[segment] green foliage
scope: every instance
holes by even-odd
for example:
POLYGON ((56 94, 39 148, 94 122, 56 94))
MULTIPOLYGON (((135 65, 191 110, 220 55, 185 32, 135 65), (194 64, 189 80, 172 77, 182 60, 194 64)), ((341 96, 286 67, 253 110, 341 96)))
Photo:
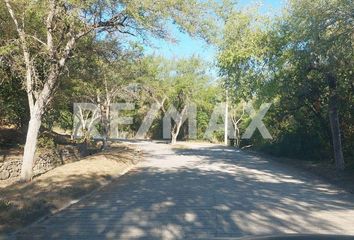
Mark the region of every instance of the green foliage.
POLYGON ((5 209, 5 211, 11 208, 12 205, 11 202, 4 200, 0 199, 0 211, 4 211, 5 209))
POLYGON ((345 157, 349 160, 354 159, 352 142, 353 136, 353 110, 350 106, 354 104, 353 92, 354 46, 354 25, 353 16, 354 2, 344 0, 291 0, 283 15, 272 20, 266 19, 253 11, 231 13, 224 30, 224 39, 220 46, 220 52, 218 62, 225 81, 225 85, 231 92, 233 102, 253 98, 258 102, 273 102, 273 106, 267 114, 264 120, 269 127, 274 139, 270 141, 265 141, 256 136, 249 141, 243 141, 243 145, 251 144, 256 147, 278 155, 308 159, 317 159, 328 160, 332 155, 330 124, 328 119, 330 90, 329 88, 328 75, 334 76, 337 82, 338 103, 345 157))
MULTIPOLYGON (((207 73, 207 65, 200 59, 194 56, 193 57, 184 59, 170 60, 164 59, 160 57, 146 57, 146 72, 140 80, 140 82, 146 94, 146 100, 147 104, 156 103, 163 104, 162 112, 166 112, 172 105, 181 113, 182 109, 189 104, 197 104, 197 135, 198 139, 202 139, 209 122, 209 119, 216 103, 220 100, 220 89, 215 83, 211 83, 211 80, 207 73)), ((153 123, 152 131, 155 138, 162 138, 162 120, 164 113, 153 123)), ((186 123, 182 126, 183 132, 179 137, 184 139, 187 132, 186 123)))
POLYGON ((238 98, 250 98, 259 91, 262 87, 266 77, 266 69, 264 66, 264 55, 267 49, 265 42, 266 34, 266 19, 256 13, 257 9, 251 9, 246 12, 233 12, 229 17, 224 29, 223 40, 219 47, 218 65, 219 65, 221 75, 225 77, 225 87, 233 89, 230 92, 231 96, 234 95, 238 98))
POLYGON ((6 124, 14 125, 18 128, 24 128, 28 122, 29 116, 28 118, 29 113, 27 100, 26 93, 23 89, 21 80, 14 75, 11 71, 10 67, 0 63, 0 81, 2 81, 0 87, 0 121, 6 124))
POLYGON ((52 136, 51 136, 47 134, 42 134, 38 139, 37 145, 39 148, 50 149, 54 149, 56 145, 55 142, 55 141, 52 136))
POLYGON ((98 97, 102 98, 106 89, 119 88, 136 80, 141 73, 139 64, 136 56, 127 56, 131 54, 141 54, 142 50, 124 51, 119 48, 126 48, 131 41, 143 43, 152 38, 159 38, 167 40, 175 40, 169 31, 171 23, 175 25, 182 31, 196 37, 211 41, 217 29, 216 23, 222 2, 218 1, 181 0, 157 1, 152 0, 108 1, 98 1, 94 0, 84 1, 70 0, 48 1, 31 1, 16 0, 14 1, 0 1, 0 64, 6 63, 7 67, 11 66, 11 71, 0 66, 0 73, 3 69, 7 74, 14 73, 12 77, 22 83, 18 85, 19 95, 7 90, 16 84, 11 83, 3 88, 4 92, 0 97, 0 103, 5 103, 1 110, 1 119, 23 125, 23 115, 29 115, 26 103, 33 109, 36 104, 43 107, 39 112, 44 113, 42 121, 46 128, 51 128, 56 124, 67 129, 73 119, 68 116, 71 109, 69 101, 86 99, 92 102, 99 102, 98 97), (8 93, 21 96, 12 98, 13 102, 6 102, 8 93), (96 100, 91 99, 95 94, 96 100), (15 107, 16 102, 20 105, 15 107), (23 87, 27 89, 22 92, 23 87))
MULTIPOLYGON (((264 119, 274 139, 270 141, 264 141, 258 133, 250 140, 240 142, 242 146, 249 145, 277 155, 310 159, 329 159, 332 149, 329 115, 329 105, 331 93, 328 76, 333 76, 337 81, 338 106, 344 154, 347 159, 354 159, 354 99, 353 95, 354 89, 354 2, 349 0, 290 0, 282 16, 272 19, 262 16, 257 8, 251 8, 244 11, 237 11, 232 0, 217 1, 181 0, 158 1, 152 0, 94 1, 62 0, 56 1, 60 17, 54 18, 53 43, 58 50, 54 58, 46 46, 47 30, 45 21, 48 17, 49 1, 27 1, 17 0, 10 1, 21 24, 25 23, 26 39, 33 64, 35 80, 33 87, 37 91, 43 88, 53 63, 61 57, 71 34, 79 34, 84 31, 70 55, 70 60, 60 71, 59 78, 45 112, 42 122, 45 128, 52 129, 55 125, 67 130, 72 128, 72 102, 89 102, 104 105, 115 102, 136 101, 136 109, 126 114, 135 117, 134 125, 123 128, 131 134, 137 131, 151 104, 155 102, 161 103, 165 111, 173 104, 179 112, 187 103, 197 103, 198 138, 202 138, 215 105, 223 100, 224 89, 211 81, 205 63, 197 57, 169 61, 161 57, 143 55, 143 46, 151 37, 174 40, 169 30, 171 23, 177 25, 180 30, 218 45, 219 50, 218 61, 224 88, 228 89, 232 108, 231 113, 239 117, 241 110, 236 105, 245 100, 251 100, 256 109, 264 102, 274 103, 264 119), (129 93, 124 87, 132 83, 138 83, 139 95, 129 93)), ((25 66, 19 37, 5 4, 0 1, 0 119, 2 123, 12 124, 19 128, 25 128, 29 118, 29 110, 25 83, 25 66)), ((161 114, 154 122, 149 134, 156 137, 161 135, 161 114)), ((44 137, 39 139, 39 146, 51 147, 54 142, 44 137)), ((245 130, 251 119, 245 116, 240 124, 241 132, 245 130)), ((216 133, 216 139, 222 140, 222 133, 216 133)), ((104 127, 102 123, 98 127, 104 132, 104 127)))

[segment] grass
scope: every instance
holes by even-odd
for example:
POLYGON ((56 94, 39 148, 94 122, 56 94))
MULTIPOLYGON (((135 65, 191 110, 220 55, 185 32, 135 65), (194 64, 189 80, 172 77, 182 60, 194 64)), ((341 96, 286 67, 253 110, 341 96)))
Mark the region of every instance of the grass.
POLYGON ((15 182, 11 184, 6 184, 0 185, 0 233, 7 233, 25 226, 42 217, 59 210, 96 189, 107 184, 134 166, 140 158, 140 152, 135 149, 122 144, 115 144, 111 149, 92 156, 87 157, 79 161, 61 166, 35 178, 30 183, 21 183, 15 182))

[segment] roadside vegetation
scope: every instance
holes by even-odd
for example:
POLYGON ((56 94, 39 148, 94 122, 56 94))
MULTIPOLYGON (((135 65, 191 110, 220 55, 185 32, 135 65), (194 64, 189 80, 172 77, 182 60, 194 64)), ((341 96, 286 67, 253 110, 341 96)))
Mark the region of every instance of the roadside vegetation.
MULTIPOLYGON (((256 109, 263 103, 268 102, 273 104, 263 120, 271 133, 273 140, 264 140, 259 134, 248 140, 241 140, 241 146, 252 146, 256 149, 278 156, 322 162, 326 163, 331 162, 338 170, 342 170, 346 167, 353 169, 354 159, 354 130, 353 126, 354 118, 354 74, 354 2, 347 0, 332 0, 328 1, 312 0, 290 0, 281 14, 276 17, 269 18, 259 14, 259 9, 253 8, 242 12, 236 11, 229 16, 224 29, 223 39, 221 40, 218 61, 225 88, 229 90, 232 106, 241 106, 243 101, 251 100, 256 109)), ((242 107, 236 111, 240 131, 243 132, 249 122, 249 116, 242 114, 242 107)))
MULTIPOLYGON (((64 144, 80 145, 83 155, 87 155, 90 148, 94 147, 96 151, 109 149, 109 138, 133 137, 139 132, 139 128, 153 106, 157 107, 156 115, 150 122, 152 127, 141 138, 162 139, 163 116, 169 113, 172 106, 181 114, 174 119, 170 136, 172 144, 179 140, 189 140, 190 131, 187 123, 183 121, 191 104, 197 104, 197 127, 196 138, 202 141, 215 105, 229 100, 230 122, 234 127, 236 138, 230 142, 237 147, 250 148, 278 156, 330 164, 331 168, 339 170, 354 168, 354 71, 354 3, 350 0, 290 0, 283 11, 275 17, 266 17, 257 7, 241 10, 231 1, 162 1, 144 0, 122 1, 19 1, 1 0, 0 5, 0 147, 3 152, 17 151, 23 156, 21 179, 26 182, 32 179, 35 154, 40 148, 55 148, 64 139, 64 144), (183 59, 166 59, 161 56, 147 55, 145 50, 152 38, 173 41, 174 37, 169 31, 171 25, 194 37, 203 39, 218 49, 216 62, 220 76, 216 81, 210 74, 210 66, 197 56, 183 59), (246 110, 246 103, 251 104, 257 111, 264 102, 273 104, 263 120, 273 139, 263 139, 258 131, 250 140, 241 138, 252 118, 246 110), (73 103, 88 102, 98 107, 95 113, 80 108, 81 138, 73 139, 74 114, 73 103), (121 111, 122 115, 133 118, 133 125, 118 125, 110 120, 117 118, 112 104, 120 102, 134 103, 135 109, 121 111), (89 133, 93 126, 102 137, 98 142, 89 133)), ((221 142, 224 138, 223 131, 216 131, 209 141, 221 142)))

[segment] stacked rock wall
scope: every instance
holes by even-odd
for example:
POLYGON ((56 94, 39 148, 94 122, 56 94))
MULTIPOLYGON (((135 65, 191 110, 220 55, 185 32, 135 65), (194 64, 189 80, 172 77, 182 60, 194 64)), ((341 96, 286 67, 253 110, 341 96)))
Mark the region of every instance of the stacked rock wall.
MULTIPOLYGON (((74 146, 66 146, 53 150, 46 150, 35 157, 35 161, 34 165, 33 170, 35 176, 46 172, 54 168, 67 163, 76 161, 80 159, 80 154, 78 148, 74 146)), ((3 155, 5 156, 0 156, 0 180, 4 180, 17 177, 20 175, 22 162, 22 156, 9 156, 3 155)))

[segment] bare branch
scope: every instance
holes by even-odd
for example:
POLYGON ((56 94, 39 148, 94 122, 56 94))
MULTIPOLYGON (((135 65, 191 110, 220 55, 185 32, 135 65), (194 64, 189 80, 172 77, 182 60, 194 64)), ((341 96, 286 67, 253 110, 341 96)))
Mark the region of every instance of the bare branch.
POLYGON ((9 13, 16 27, 16 29, 19 35, 22 49, 26 67, 26 90, 28 98, 30 111, 31 115, 33 114, 34 103, 33 94, 32 96, 33 90, 33 83, 32 74, 31 67, 32 69, 30 58, 30 53, 28 48, 24 30, 19 26, 19 24, 9 0, 5 0, 5 3, 9 13))
POLYGON ((56 10, 56 1, 54 0, 50 0, 49 7, 49 11, 48 16, 46 21, 47 35, 47 45, 49 53, 51 58, 54 58, 54 53, 53 36, 52 34, 53 30, 53 20, 55 16, 56 10))
POLYGON ((45 46, 47 46, 47 44, 35 36, 33 35, 28 35, 28 34, 26 35, 32 38, 38 42, 45 46))

